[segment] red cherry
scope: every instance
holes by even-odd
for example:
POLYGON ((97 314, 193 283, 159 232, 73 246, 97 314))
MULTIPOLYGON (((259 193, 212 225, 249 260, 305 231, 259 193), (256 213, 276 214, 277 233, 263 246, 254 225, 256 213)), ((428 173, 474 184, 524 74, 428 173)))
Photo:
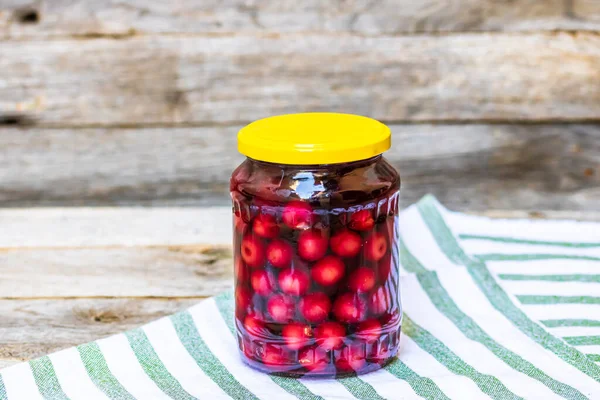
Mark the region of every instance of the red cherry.
POLYGON ((356 256, 359 252, 362 244, 360 235, 354 232, 347 230, 343 230, 331 237, 330 243, 332 251, 336 254, 341 257, 352 257, 356 256))
POLYGON ((267 344, 263 349, 262 360, 264 364, 269 366, 275 369, 275 370, 279 370, 286 366, 290 364, 291 360, 290 354, 282 347, 278 345, 271 344, 267 344))
POLYGON ((347 346, 345 346, 334 353, 336 369, 340 372, 344 372, 359 371, 366 366, 366 349, 364 343, 357 342, 347 346))
POLYGON ((378 340, 382 333, 382 326, 380 322, 376 319, 372 319, 363 322, 358 325, 356 333, 358 337, 367 341, 373 341, 378 340))
POLYGON ((312 209, 309 204, 301 201, 290 201, 285 207, 282 214, 282 219, 284 223, 288 226, 293 229, 304 229, 308 228, 312 225, 313 221, 312 209))
POLYGON ((364 255, 367 260, 377 261, 381 259, 385 254, 387 250, 388 246, 386 236, 379 232, 374 232, 365 240, 364 247, 364 255))
POLYGON ((329 355, 327 351, 321 347, 315 346, 310 346, 304 348, 299 351, 298 356, 298 363, 311 372, 321 372, 327 368, 330 364, 330 359, 329 355))
POLYGON ((267 250, 267 258, 270 263, 274 266, 279 268, 283 268, 289 266, 291 262, 293 254, 293 250, 292 246, 288 243, 282 240, 274 240, 268 245, 267 250))
POLYGON ((273 292, 272 277, 267 271, 263 270, 256 270, 251 273, 251 285, 255 292, 256 293, 262 296, 267 296, 273 292))
POLYGON ((259 214, 255 219, 253 223, 253 231, 258 235, 265 238, 271 239, 276 237, 279 232, 279 228, 276 220, 274 216, 267 214, 259 214))
POLYGON ((260 240, 252 236, 247 236, 242 239, 241 245, 241 255, 244 261, 248 266, 253 267, 258 267, 263 265, 264 261, 265 253, 263 244, 260 240))
POLYGON ((345 271, 345 266, 342 260, 334 256, 326 256, 314 265, 311 270, 311 278, 317 283, 323 286, 328 286, 333 285, 343 278, 345 271))
POLYGON ((247 332, 252 335, 259 336, 264 332, 264 323, 255 317, 250 315, 248 315, 244 320, 244 327, 247 332))
POLYGON ((250 305, 251 305, 252 295, 249 289, 245 286, 237 285, 235 292, 235 299, 236 307, 239 311, 243 311, 247 310, 250 305))
POLYGON ((270 297, 267 303, 267 310, 271 317, 274 321, 282 323, 291 321, 295 311, 294 302, 292 299, 286 296, 278 294, 270 297))
POLYGON ((329 350, 333 349, 338 348, 343 345, 343 340, 345 336, 345 328, 342 324, 335 322, 325 322, 315 328, 315 332, 316 343, 324 349, 329 350))
POLYGON ((331 309, 331 302, 328 296, 320 292, 309 294, 302 298, 299 304, 300 311, 305 320, 312 323, 320 322, 326 319, 331 309))
POLYGON ((282 330, 282 335, 285 340, 287 345, 289 349, 297 350, 306 345, 307 345, 312 335, 311 326, 297 323, 293 323, 285 326, 282 330))
POLYGON ((297 296, 303 295, 308 290, 310 282, 309 281, 309 274, 305 269, 289 268, 280 273, 278 278, 280 288, 284 293, 292 295, 297 296))
POLYGON ((338 296, 333 305, 333 312, 338 321, 348 323, 355 323, 363 320, 365 316, 367 309, 365 302, 358 295, 351 293, 346 293, 338 296))
POLYGON ((362 231, 364 231, 372 229, 375 223, 370 210, 364 209, 354 213, 351 217, 348 226, 352 229, 362 231))
POLYGON ((388 278, 390 274, 392 266, 392 259, 391 254, 387 253, 378 263, 378 271, 379 279, 383 282, 385 282, 388 278))
POLYGON ((361 293, 368 292, 375 286, 376 280, 375 272, 371 268, 365 267, 360 267, 350 274, 348 281, 348 287, 353 291, 361 293))
POLYGON ((388 312, 391 307, 391 298, 390 293, 382 286, 377 289, 370 295, 369 302, 369 308, 371 313, 375 316, 380 316, 385 313, 388 312))
POLYGON ((299 235, 298 242, 298 254, 304 259, 310 261, 315 261, 321 259, 326 254, 328 246, 328 241, 327 236, 324 231, 315 229, 311 230, 305 230, 299 235))

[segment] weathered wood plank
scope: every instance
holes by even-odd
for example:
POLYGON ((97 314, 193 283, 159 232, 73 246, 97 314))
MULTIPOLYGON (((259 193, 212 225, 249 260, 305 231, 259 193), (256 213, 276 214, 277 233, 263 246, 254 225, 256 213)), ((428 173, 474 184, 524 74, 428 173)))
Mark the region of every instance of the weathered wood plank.
POLYGON ((123 208, 78 208, 0 209, 0 248, 33 247, 81 247, 197 245, 223 245, 227 246, 231 244, 231 207, 175 208, 156 208, 150 209, 121 207, 123 208))
MULTIPOLYGON (((187 246, 143 247, 12 249, 0 251, 0 264, 2 268, 2 278, 0 282, 0 298, 97 297, 207 297, 228 289, 232 286, 233 265, 230 247, 217 247, 194 245, 187 246)), ((36 229, 33 218, 29 228, 36 229)))
MULTIPOLYGON (((118 130, 92 129, 80 130, 0 129, 0 148, 11 149, 0 156, 0 204, 18 206, 39 201, 59 204, 70 201, 74 205, 122 204, 126 202, 151 202, 171 199, 174 206, 186 203, 194 205, 212 203, 228 204, 229 175, 244 158, 236 150, 237 127, 224 128, 134 129, 118 130)), ((215 227, 208 237, 199 238, 194 243, 214 243, 210 237, 219 236, 220 225, 215 227)), ((111 221, 104 224, 102 229, 114 226, 111 221)), ((201 226, 202 221, 197 219, 192 226, 201 226)), ((157 226, 164 225, 165 221, 157 221, 157 226)), ((187 224, 186 220, 180 220, 178 224, 187 224)), ((163 218, 171 217, 167 212, 163 218)))
POLYGON ((583 21, 587 21, 593 23, 600 22, 600 3, 595 0, 577 0, 572 3, 572 14, 575 19, 579 19, 583 21))
POLYGON ((24 112, 39 118, 39 125, 100 126, 188 123, 201 124, 226 124, 249 121, 264 116, 289 112, 325 110, 357 113, 388 121, 503 120, 595 120, 600 118, 600 37, 593 33, 570 33, 553 32, 534 34, 474 34, 369 38, 361 37, 306 34, 199 37, 180 36, 136 37, 125 40, 71 40, 0 42, 0 113, 24 112))
POLYGON ((0 8, 0 31, 8 38, 47 37, 70 35, 85 36, 111 35, 118 36, 159 33, 302 32, 360 33, 366 35, 393 35, 405 33, 487 31, 518 31, 540 29, 599 29, 600 10, 592 4, 594 0, 575 0, 573 7, 567 0, 521 0, 517 2, 485 0, 424 0, 420 1, 376 0, 329 1, 309 0, 300 2, 291 0, 246 1, 242 0, 208 1, 185 0, 167 3, 161 0, 116 2, 109 0, 4 0, 0 8))
POLYGON ((201 300, 183 299, 171 300, 149 299, 140 300, 122 299, 74 299, 72 300, 0 300, 0 312, 2 319, 0 326, 0 368, 17 362, 34 358, 69 347, 85 343, 138 327, 143 324, 187 308, 201 300))
MULTIPOLYGON (((196 206, 204 204, 229 205, 228 180, 231 172, 242 159, 235 149, 237 126, 217 128, 142 129, 138 130, 95 129, 77 130, 0 129, 0 148, 11 150, 0 157, 0 206, 55 205, 177 205, 196 206)), ((459 210, 528 209, 600 210, 600 125, 410 125, 393 125, 393 148, 385 155, 400 171, 403 178, 403 202, 407 205, 432 192, 450 208, 459 210)), ((158 228, 166 229, 170 238, 178 229, 186 233, 184 243, 229 243, 229 211, 221 209, 220 223, 211 225, 211 231, 195 231, 195 227, 206 226, 206 212, 189 219, 181 209, 173 214, 174 222, 169 224, 169 212, 154 211, 153 228, 143 235, 144 241, 133 244, 161 244, 162 237, 158 228)), ((111 237, 127 242, 129 237, 120 231, 125 228, 116 219, 84 225, 73 235, 64 234, 66 245, 76 244, 85 231, 108 232, 94 245, 115 243, 111 237)), ((30 233, 24 219, 18 235, 0 232, 10 243, 28 243, 30 233)), ((144 226, 141 215, 129 210, 123 212, 133 227, 144 226)), ((60 213, 52 219, 43 213, 50 227, 60 217, 60 213)))

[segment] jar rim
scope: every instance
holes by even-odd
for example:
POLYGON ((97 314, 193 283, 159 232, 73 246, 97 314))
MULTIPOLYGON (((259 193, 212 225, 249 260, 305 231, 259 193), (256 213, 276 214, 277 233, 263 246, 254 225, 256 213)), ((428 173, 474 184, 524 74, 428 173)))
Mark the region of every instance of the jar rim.
POLYGON ((337 113, 301 113, 279 115, 258 120, 241 129, 238 135, 238 151, 252 159, 279 164, 300 165, 336 164, 368 159, 381 154, 391 147, 391 133, 389 127, 374 119, 358 115, 337 113))

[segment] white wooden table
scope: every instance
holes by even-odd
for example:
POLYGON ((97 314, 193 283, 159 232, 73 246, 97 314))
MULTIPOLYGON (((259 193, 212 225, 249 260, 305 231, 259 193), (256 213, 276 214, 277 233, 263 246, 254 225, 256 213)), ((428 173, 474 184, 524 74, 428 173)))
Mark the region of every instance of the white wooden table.
MULTIPOLYGON (((126 330, 187 307, 204 298, 228 289, 232 284, 231 252, 230 247, 231 224, 230 209, 222 208, 81 208, 0 209, 0 368, 67 347, 83 343, 126 330)), ((484 214, 495 217, 522 217, 600 220, 600 213, 561 212, 488 211, 484 214)))

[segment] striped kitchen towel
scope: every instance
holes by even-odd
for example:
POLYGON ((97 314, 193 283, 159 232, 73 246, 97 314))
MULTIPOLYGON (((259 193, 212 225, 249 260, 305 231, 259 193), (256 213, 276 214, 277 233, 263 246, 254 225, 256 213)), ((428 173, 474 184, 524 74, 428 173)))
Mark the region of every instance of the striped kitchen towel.
POLYGON ((264 375, 243 365, 239 359, 234 334, 232 294, 226 293, 169 318, 164 318, 132 331, 59 352, 5 369, 0 374, 0 399, 229 399, 486 399, 600 399, 600 224, 565 221, 495 220, 446 211, 433 197, 429 196, 402 212, 400 219, 402 235, 401 249, 393 254, 401 260, 402 292, 404 311, 400 356, 383 370, 357 377, 325 380, 295 379, 264 375))

